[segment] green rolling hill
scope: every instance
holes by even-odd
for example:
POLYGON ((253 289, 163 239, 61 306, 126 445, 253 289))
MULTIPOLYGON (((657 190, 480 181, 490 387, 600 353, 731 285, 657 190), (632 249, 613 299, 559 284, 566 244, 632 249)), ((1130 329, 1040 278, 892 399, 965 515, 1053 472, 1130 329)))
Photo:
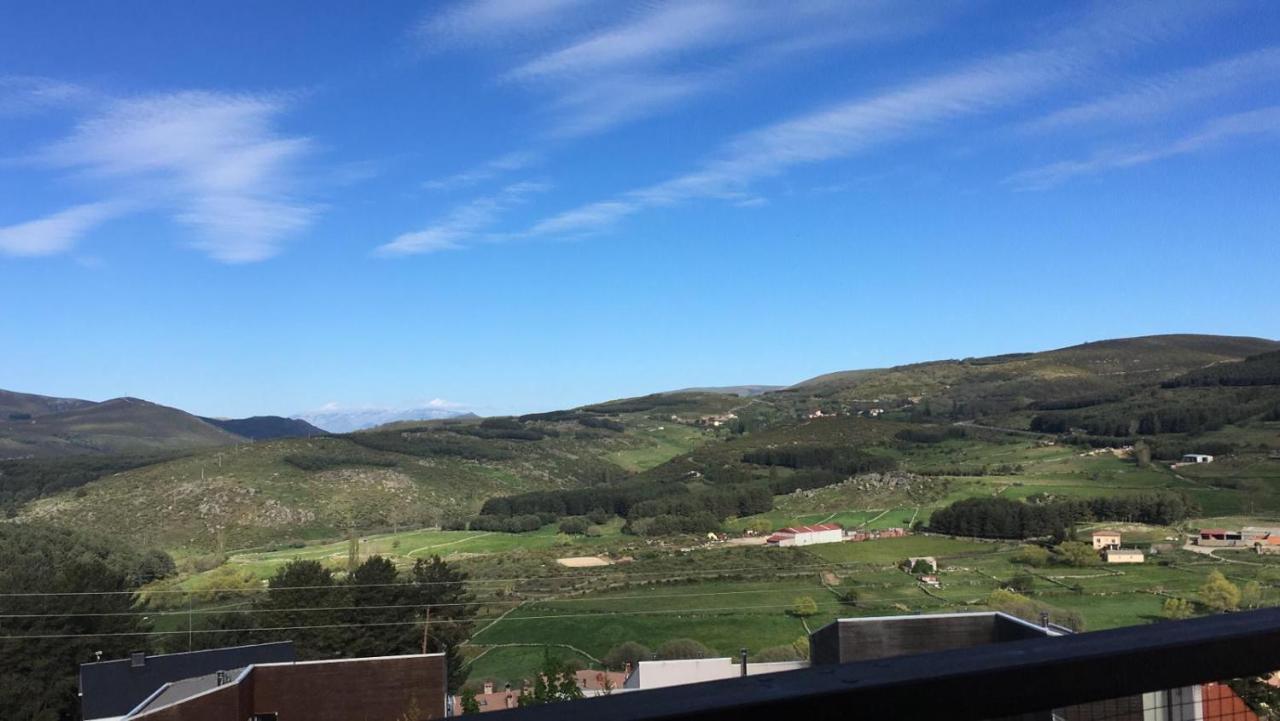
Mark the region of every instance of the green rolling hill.
MULTIPOLYGON (((787 493, 787 479, 801 471, 813 478, 894 464, 901 472, 942 477, 1037 461, 1033 442, 981 438, 982 425, 1066 438, 1079 446, 1128 444, 1146 437, 1160 454, 1175 454, 1191 446, 1278 448, 1269 429, 1280 419, 1280 385, 1270 384, 1270 356, 1280 344, 1266 339, 1178 335, 1105 341, 1055 350, 830 374, 791 387, 750 395, 728 392, 661 393, 516 418, 459 418, 403 423, 342 435, 249 442, 192 415, 136 401, 113 402, 35 417, 33 426, 80 432, 84 447, 159 450, 140 438, 176 439, 203 449, 155 462, 134 461, 79 475, 74 483, 54 482, 17 496, 11 514, 141 536, 144 542, 191 553, 343 536, 347 528, 374 529, 426 526, 474 515, 489 498, 539 491, 672 484, 691 491, 763 480, 787 493), (837 414, 836 419, 808 419, 814 408, 837 414), (93 424, 94 416, 115 421, 93 424)), ((909 489, 848 490, 848 498, 880 498, 877 503, 919 502, 961 486, 981 489, 984 480, 946 484, 912 481, 909 489)), ((6 476, 39 475, 38 469, 0 467, 0 491, 6 476)), ((45 431, 40 444, 73 444, 73 439, 45 431)), ((4 443, 14 444, 13 422, 0 428, 4 443)))

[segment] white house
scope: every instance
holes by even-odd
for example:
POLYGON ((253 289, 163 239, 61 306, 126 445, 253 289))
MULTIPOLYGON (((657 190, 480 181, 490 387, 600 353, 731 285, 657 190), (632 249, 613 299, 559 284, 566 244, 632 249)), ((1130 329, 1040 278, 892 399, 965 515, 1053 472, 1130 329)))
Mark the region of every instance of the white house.
POLYGON ((804 546, 843 541, 843 528, 836 524, 816 524, 818 525, 783 528, 771 535, 767 540, 770 545, 781 546, 804 546))
MULTIPOLYGON (((634 690, 658 688, 740 677, 744 674, 741 662, 728 657, 704 659, 640 661, 634 671, 625 681, 621 690, 634 690)), ((747 663, 745 675, 754 675, 794 670, 808 667, 808 662, 803 661, 787 662, 747 663)))
POLYGON ((1196 454, 1185 454, 1182 458, 1182 463, 1210 463, 1214 461, 1214 456, 1205 454, 1196 454))

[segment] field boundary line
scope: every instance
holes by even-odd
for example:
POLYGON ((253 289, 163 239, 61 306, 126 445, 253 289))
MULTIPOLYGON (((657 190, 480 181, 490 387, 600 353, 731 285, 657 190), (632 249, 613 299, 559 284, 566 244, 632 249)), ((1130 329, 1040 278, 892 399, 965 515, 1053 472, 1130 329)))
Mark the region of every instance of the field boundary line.
POLYGON ((415 553, 426 550, 445 547, 492 535, 492 532, 484 532, 479 534, 441 544, 433 544, 414 549, 405 553, 404 556, 412 558, 415 553))

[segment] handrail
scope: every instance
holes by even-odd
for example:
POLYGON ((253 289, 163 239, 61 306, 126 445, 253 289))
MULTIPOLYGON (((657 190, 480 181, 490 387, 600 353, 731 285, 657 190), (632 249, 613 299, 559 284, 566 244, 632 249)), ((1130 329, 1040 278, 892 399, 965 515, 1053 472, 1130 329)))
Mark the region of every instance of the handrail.
POLYGON ((969 721, 1027 713, 1244 676, 1265 674, 1280 668, 1280 607, 1059 637, 1009 642, 938 652, 632 692, 500 712, 510 721, 606 720, 611 721, 749 721, 753 719, 917 719, 969 721))

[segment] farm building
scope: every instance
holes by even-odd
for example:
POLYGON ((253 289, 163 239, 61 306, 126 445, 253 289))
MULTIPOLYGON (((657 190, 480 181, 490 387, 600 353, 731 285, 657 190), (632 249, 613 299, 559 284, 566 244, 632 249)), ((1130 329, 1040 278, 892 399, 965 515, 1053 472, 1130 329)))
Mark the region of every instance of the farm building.
POLYGON ((1196 545, 1222 547, 1229 547, 1241 545, 1244 539, 1242 532, 1215 528, 1205 528, 1200 530, 1194 541, 1196 545))
POLYGON ((835 524, 818 524, 816 525, 784 528, 771 535, 767 540, 768 544, 778 546, 803 546, 844 541, 843 528, 835 524))
POLYGON ((938 576, 934 575, 925 575, 920 577, 920 583, 935 588, 940 588, 941 586, 938 576))
POLYGON ((1214 461, 1214 456, 1205 454, 1186 454, 1182 456, 1182 463, 1210 463, 1214 461))
POLYGON ((1137 549, 1107 548, 1102 551, 1102 556, 1105 562, 1109 564, 1136 563, 1143 563, 1145 559, 1143 552, 1137 549))
POLYGON ((885 529, 868 531, 852 531, 847 534, 845 540, 856 542, 889 538, 905 537, 908 533, 906 529, 902 528, 889 528, 885 529))
POLYGON ((1092 533, 1092 543, 1093 549, 1099 551, 1111 548, 1118 548, 1121 544, 1121 535, 1118 531, 1100 530, 1092 533))
POLYGON ((1256 551, 1260 554, 1280 554, 1280 535, 1272 535, 1263 540, 1256 541, 1254 545, 1256 551))

